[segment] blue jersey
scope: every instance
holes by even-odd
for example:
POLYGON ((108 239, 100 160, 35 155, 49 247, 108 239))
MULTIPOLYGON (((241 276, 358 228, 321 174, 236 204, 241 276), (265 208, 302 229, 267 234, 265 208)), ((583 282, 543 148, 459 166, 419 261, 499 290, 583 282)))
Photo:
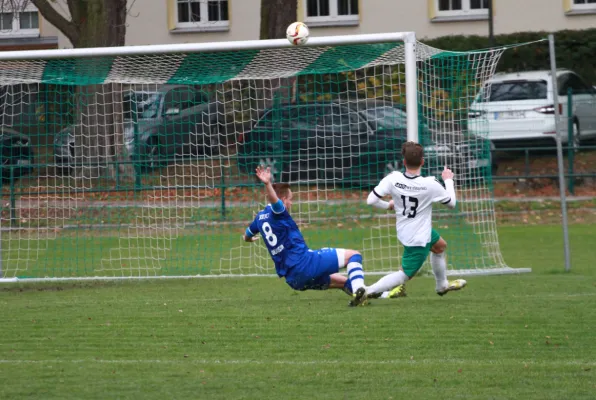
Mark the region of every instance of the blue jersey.
POLYGON ((297 225, 292 218, 280 201, 273 205, 268 205, 264 210, 260 211, 246 232, 248 236, 253 236, 260 233, 275 264, 277 274, 281 277, 286 276, 289 270, 302 262, 307 256, 309 249, 297 225))

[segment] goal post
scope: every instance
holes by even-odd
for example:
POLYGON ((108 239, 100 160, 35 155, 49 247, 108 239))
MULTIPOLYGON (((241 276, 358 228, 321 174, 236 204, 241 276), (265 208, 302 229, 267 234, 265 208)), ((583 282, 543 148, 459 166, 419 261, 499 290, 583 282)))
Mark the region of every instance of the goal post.
POLYGON ((508 268, 500 252, 492 192, 490 145, 482 126, 470 130, 467 109, 494 70, 503 49, 472 52, 449 52, 419 43, 413 32, 400 33, 313 37, 304 46, 293 46, 286 39, 192 44, 0 52, 0 114, 2 171, 0 220, 1 278, 7 280, 128 279, 192 277, 265 276, 274 274, 273 265, 263 243, 243 243, 240 235, 266 201, 261 185, 255 181, 254 170, 258 164, 271 166, 276 181, 289 183, 295 196, 292 213, 310 248, 331 247, 360 249, 368 274, 381 274, 399 269, 402 249, 396 238, 394 215, 366 206, 366 195, 386 174, 403 168, 399 150, 405 140, 416 140, 425 146, 425 174, 438 176, 444 164, 456 171, 457 210, 436 209, 433 223, 449 243, 449 275, 517 273, 530 270, 508 268))

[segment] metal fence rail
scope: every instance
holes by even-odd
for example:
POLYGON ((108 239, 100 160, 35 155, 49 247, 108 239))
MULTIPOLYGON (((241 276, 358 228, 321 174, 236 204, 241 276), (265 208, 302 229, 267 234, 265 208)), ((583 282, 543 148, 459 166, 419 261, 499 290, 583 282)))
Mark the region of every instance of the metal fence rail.
MULTIPOLYGON (((126 192, 140 193, 155 190, 171 190, 220 189, 219 198, 222 219, 226 217, 226 211, 229 201, 225 192, 232 188, 252 188, 258 184, 248 176, 241 180, 237 179, 232 180, 224 170, 230 165, 224 166, 224 162, 237 161, 236 156, 230 157, 210 157, 203 160, 212 163, 216 161, 220 163, 220 179, 207 187, 181 184, 156 186, 142 181, 143 173, 139 171, 139 161, 115 161, 110 163, 118 172, 120 164, 134 164, 136 173, 134 177, 129 177, 117 175, 107 186, 92 188, 80 188, 72 187, 68 190, 71 194, 86 193, 103 193, 114 194, 126 192)), ((552 160, 556 168, 556 146, 542 146, 544 147, 502 148, 497 150, 493 153, 493 157, 497 157, 499 168, 507 165, 508 161, 518 161, 523 157, 523 168, 513 175, 496 174, 491 177, 488 171, 486 177, 494 182, 519 181, 546 179, 559 180, 555 167, 552 172, 544 173, 538 173, 532 170, 532 156, 539 156, 543 159, 552 160)), ((30 186, 21 184, 18 180, 13 178, 4 184, 0 184, 0 199, 2 199, 0 210, 9 210, 7 217, 10 221, 10 226, 15 226, 17 221, 18 199, 23 196, 45 196, 58 195, 62 193, 58 187, 53 189, 49 187, 42 191, 35 191, 30 186)), ((565 150, 572 149, 569 153, 567 169, 564 175, 566 179, 570 193, 574 194, 577 179, 590 178, 596 178, 596 163, 590 171, 578 171, 574 163, 575 155, 590 151, 596 152, 596 145, 582 145, 577 154, 571 146, 566 146, 565 150)), ((375 179, 368 182, 362 179, 357 182, 360 186, 364 184, 375 185, 379 181, 375 179)), ((345 185, 347 189, 352 182, 345 180, 336 183, 341 186, 345 185)), ((33 164, 33 168, 47 168, 47 164, 33 164)), ((164 165, 175 159, 163 159, 164 165)), ((314 180, 301 184, 317 184, 314 180)), ((282 159, 288 155, 281 155, 275 156, 282 159)), ((187 160, 196 162, 201 160, 187 160)), ((20 168, 16 164, 13 168, 20 168)))
MULTIPOLYGON (((556 172, 556 146, 551 146, 524 147, 508 148, 500 148, 493 153, 493 157, 497 157, 499 166, 506 165, 508 161, 519 159, 523 156, 524 163, 523 170, 518 174, 512 175, 496 174, 492 176, 493 181, 507 181, 537 179, 551 179, 558 180, 558 175, 556 172), (531 164, 532 160, 531 155, 533 154, 543 159, 549 159, 553 161, 555 168, 552 173, 533 173, 531 164), (506 154, 506 159, 500 156, 506 154)), ((577 155, 586 152, 596 152, 596 145, 591 144, 589 145, 581 145, 577 150, 570 146, 563 146, 563 149, 567 155, 567 161, 566 170, 564 176, 567 181, 567 188, 571 194, 575 194, 576 178, 596 178, 596 162, 590 170, 579 172, 575 162, 577 155)))

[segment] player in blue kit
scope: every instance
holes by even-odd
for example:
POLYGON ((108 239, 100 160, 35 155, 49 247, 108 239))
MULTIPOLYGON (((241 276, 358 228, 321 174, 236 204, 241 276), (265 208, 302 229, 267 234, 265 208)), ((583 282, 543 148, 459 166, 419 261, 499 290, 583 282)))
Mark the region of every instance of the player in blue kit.
POLYGON ((265 186, 267 198, 270 204, 260 211, 247 229, 243 237, 246 242, 253 242, 259 238, 255 235, 260 233, 274 262, 278 277, 285 277, 287 284, 295 290, 311 290, 342 289, 353 296, 349 306, 356 306, 361 304, 366 300, 362 264, 362 256, 358 251, 347 249, 325 248, 318 250, 309 249, 297 225, 289 213, 292 203, 292 193, 288 184, 272 184, 270 169, 259 166, 256 171, 257 177, 265 186), (347 267, 348 277, 339 274, 339 269, 347 267))

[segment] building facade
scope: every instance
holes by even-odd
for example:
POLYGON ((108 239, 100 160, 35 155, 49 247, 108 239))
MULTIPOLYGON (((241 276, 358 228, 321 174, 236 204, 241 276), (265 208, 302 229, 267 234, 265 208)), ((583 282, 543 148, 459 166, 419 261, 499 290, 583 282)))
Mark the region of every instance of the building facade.
MULTIPOLYGON (((453 34, 474 35, 488 35, 488 0, 298 0, 296 20, 304 21, 310 26, 312 36, 339 35, 404 31, 414 31, 419 39, 436 37, 453 34)), ((140 45, 243 40, 258 39, 260 23, 260 0, 129 0, 127 23, 126 45, 140 45)), ((495 35, 523 31, 555 31, 565 29, 584 29, 596 27, 596 0, 493 0, 494 30, 495 35)), ((73 47, 68 40, 39 14, 33 5, 29 3, 17 12, 6 9, 1 10, 0 21, 0 50, 6 50, 34 48, 73 47)), ((57 0, 54 7, 67 16, 68 10, 65 0, 57 0)))

